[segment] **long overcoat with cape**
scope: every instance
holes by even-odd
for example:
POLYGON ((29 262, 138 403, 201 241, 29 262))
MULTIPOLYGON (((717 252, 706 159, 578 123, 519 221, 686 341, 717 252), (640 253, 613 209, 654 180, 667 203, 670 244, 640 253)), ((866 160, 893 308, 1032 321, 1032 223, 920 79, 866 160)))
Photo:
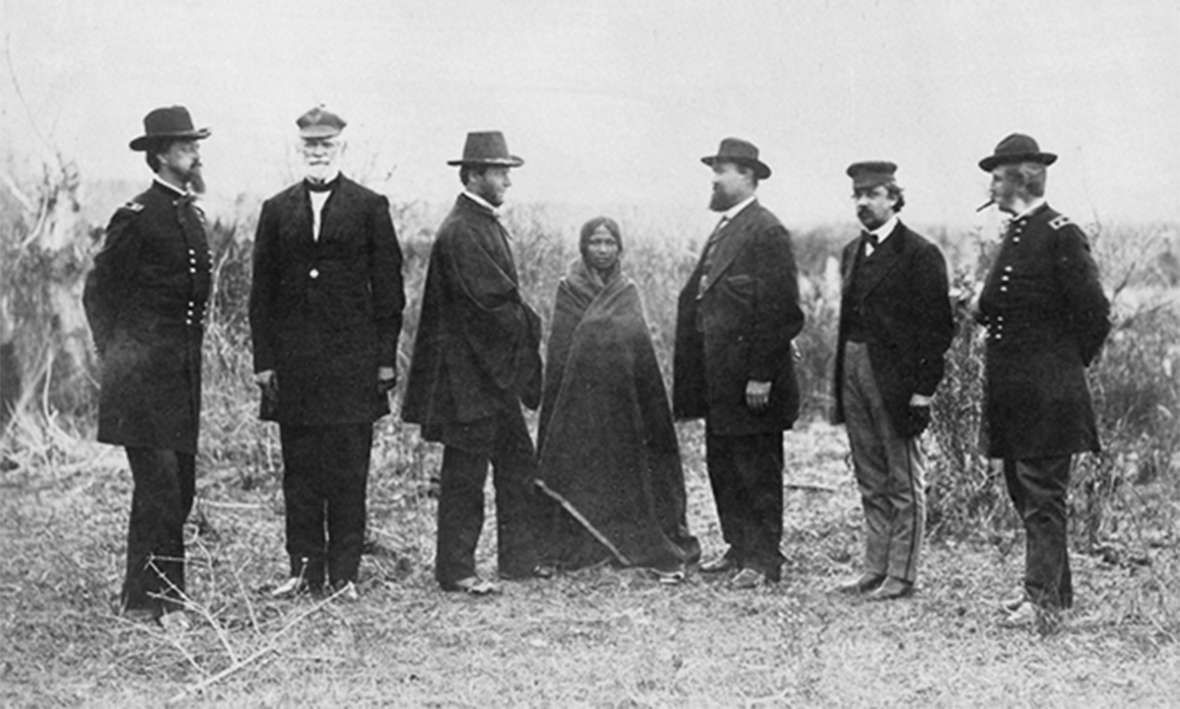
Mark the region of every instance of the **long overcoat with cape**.
MULTIPOLYGON (((697 540, 688 533, 684 479, 668 399, 636 285, 616 272, 604 282, 579 259, 558 287, 549 344, 538 435, 541 476, 548 486, 564 497, 634 565, 670 570, 695 561, 701 552, 697 540)), ((575 568, 611 558, 611 553, 570 517, 558 512, 554 517, 548 557, 563 567, 575 568)))

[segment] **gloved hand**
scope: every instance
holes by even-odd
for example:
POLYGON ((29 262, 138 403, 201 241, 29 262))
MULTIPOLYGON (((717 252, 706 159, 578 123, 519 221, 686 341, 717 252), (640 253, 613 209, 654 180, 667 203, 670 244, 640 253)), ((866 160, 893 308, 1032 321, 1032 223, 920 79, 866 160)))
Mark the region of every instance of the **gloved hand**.
POLYGON ((906 437, 913 437, 918 436, 926 430, 932 419, 930 405, 910 405, 907 410, 905 421, 901 424, 899 433, 906 437))

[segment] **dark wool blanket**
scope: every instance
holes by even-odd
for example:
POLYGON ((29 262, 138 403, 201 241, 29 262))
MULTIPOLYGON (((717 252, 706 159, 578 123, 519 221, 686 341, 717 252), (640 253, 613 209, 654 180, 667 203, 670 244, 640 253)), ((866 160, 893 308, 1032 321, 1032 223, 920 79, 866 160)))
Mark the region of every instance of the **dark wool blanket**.
MULTIPOLYGON (((667 394, 655 355, 637 286, 616 271, 605 282, 579 259, 558 287, 550 336, 538 436, 541 477, 549 487, 564 497, 634 565, 670 571, 699 559, 699 542, 687 531, 684 479, 667 394)), ((549 534, 543 535, 549 560, 564 568, 576 568, 611 559, 613 555, 571 516, 556 506, 551 509, 549 534)))

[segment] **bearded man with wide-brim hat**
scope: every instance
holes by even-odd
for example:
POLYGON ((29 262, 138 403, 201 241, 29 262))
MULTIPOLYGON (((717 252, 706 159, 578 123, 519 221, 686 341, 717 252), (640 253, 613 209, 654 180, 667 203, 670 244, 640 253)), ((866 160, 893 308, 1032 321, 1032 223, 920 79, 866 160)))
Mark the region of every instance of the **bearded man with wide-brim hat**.
POLYGON ((978 162, 981 169, 991 174, 990 201, 1011 217, 1000 248, 979 296, 977 319, 987 327, 982 442, 986 456, 1002 460, 1007 489, 1026 530, 1025 578, 1021 594, 1004 602, 1006 626, 1029 625, 1053 617, 1073 604, 1073 591, 1067 544, 1067 495, 1073 454, 1100 450, 1097 428, 1084 370, 1095 359, 1110 329, 1109 307, 1085 233, 1067 217, 1052 209, 1045 201, 1046 167, 1056 162, 1057 155, 1042 151, 1030 135, 1010 134, 998 144, 992 154, 978 162))
POLYGON ((469 132, 461 158, 447 162, 458 167, 463 190, 438 231, 431 252, 402 414, 404 421, 420 424, 423 438, 445 444, 440 479, 435 577, 442 589, 486 596, 499 588, 476 572, 474 554, 483 521, 483 489, 489 463, 493 467, 498 535, 498 571, 502 580, 551 575, 551 569, 538 564, 534 535, 535 517, 533 485, 537 469, 534 446, 523 417, 521 403, 534 410, 540 402, 541 364, 539 352, 540 318, 522 297, 508 231, 502 223, 500 209, 511 182, 509 171, 525 162, 509 152, 502 132, 469 132))
POLYGON ((158 108, 144 116, 144 134, 131 141, 131 150, 142 151, 155 176, 150 187, 116 210, 106 230, 105 242, 86 280, 83 300, 101 366, 98 441, 124 446, 134 482, 128 534, 126 571, 121 596, 121 609, 127 616, 158 622, 171 632, 186 629, 183 525, 193 503, 200 408, 203 324, 211 285, 211 261, 204 216, 194 199, 203 186, 198 142, 211 134, 208 128, 197 129, 183 105, 158 108))
POLYGON ((796 267, 788 231, 756 198, 758 183, 770 177, 772 169, 760 160, 757 146, 738 138, 725 138, 716 153, 700 159, 713 171, 713 193, 708 207, 721 216, 679 298, 675 340, 673 410, 678 419, 705 418, 708 473, 727 550, 700 566, 702 573, 728 574, 732 588, 748 589, 781 579, 783 431, 792 427, 799 411, 799 394, 792 354, 792 340, 803 328, 804 316, 799 304, 796 267))
POLYGON ((390 412, 388 394, 396 384, 397 347, 404 304, 402 258, 387 198, 345 176, 341 170, 346 120, 320 104, 295 119, 305 177, 263 202, 254 242, 250 318, 256 381, 262 390, 262 419, 278 422, 283 458, 283 486, 288 577, 270 592, 280 598, 328 589, 346 600, 356 600, 366 520, 366 499, 374 421, 390 412))

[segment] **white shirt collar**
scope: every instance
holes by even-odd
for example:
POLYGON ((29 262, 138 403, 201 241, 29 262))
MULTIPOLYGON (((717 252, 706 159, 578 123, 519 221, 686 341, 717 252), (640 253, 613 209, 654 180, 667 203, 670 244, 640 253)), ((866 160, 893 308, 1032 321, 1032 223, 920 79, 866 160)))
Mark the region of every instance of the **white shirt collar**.
POLYGON ((1026 218, 1046 203, 1045 197, 1038 197, 1031 202, 1027 209, 1019 214, 1012 217, 1013 222, 1014 221, 1026 218))
POLYGON ((163 180, 156 175, 153 180, 175 194, 184 197, 189 196, 189 192, 187 190, 183 190, 163 180))
POLYGON ((478 195, 467 190, 463 190, 462 194, 474 202, 490 211, 496 218, 500 218, 500 210, 485 199, 478 195))
POLYGON ((722 213, 722 219, 726 221, 731 221, 747 206, 756 200, 756 194, 751 194, 751 195, 722 213))
POLYGON ((878 245, 891 235, 899 222, 899 217, 895 214, 884 224, 876 229, 869 230, 869 233, 877 235, 878 245))

